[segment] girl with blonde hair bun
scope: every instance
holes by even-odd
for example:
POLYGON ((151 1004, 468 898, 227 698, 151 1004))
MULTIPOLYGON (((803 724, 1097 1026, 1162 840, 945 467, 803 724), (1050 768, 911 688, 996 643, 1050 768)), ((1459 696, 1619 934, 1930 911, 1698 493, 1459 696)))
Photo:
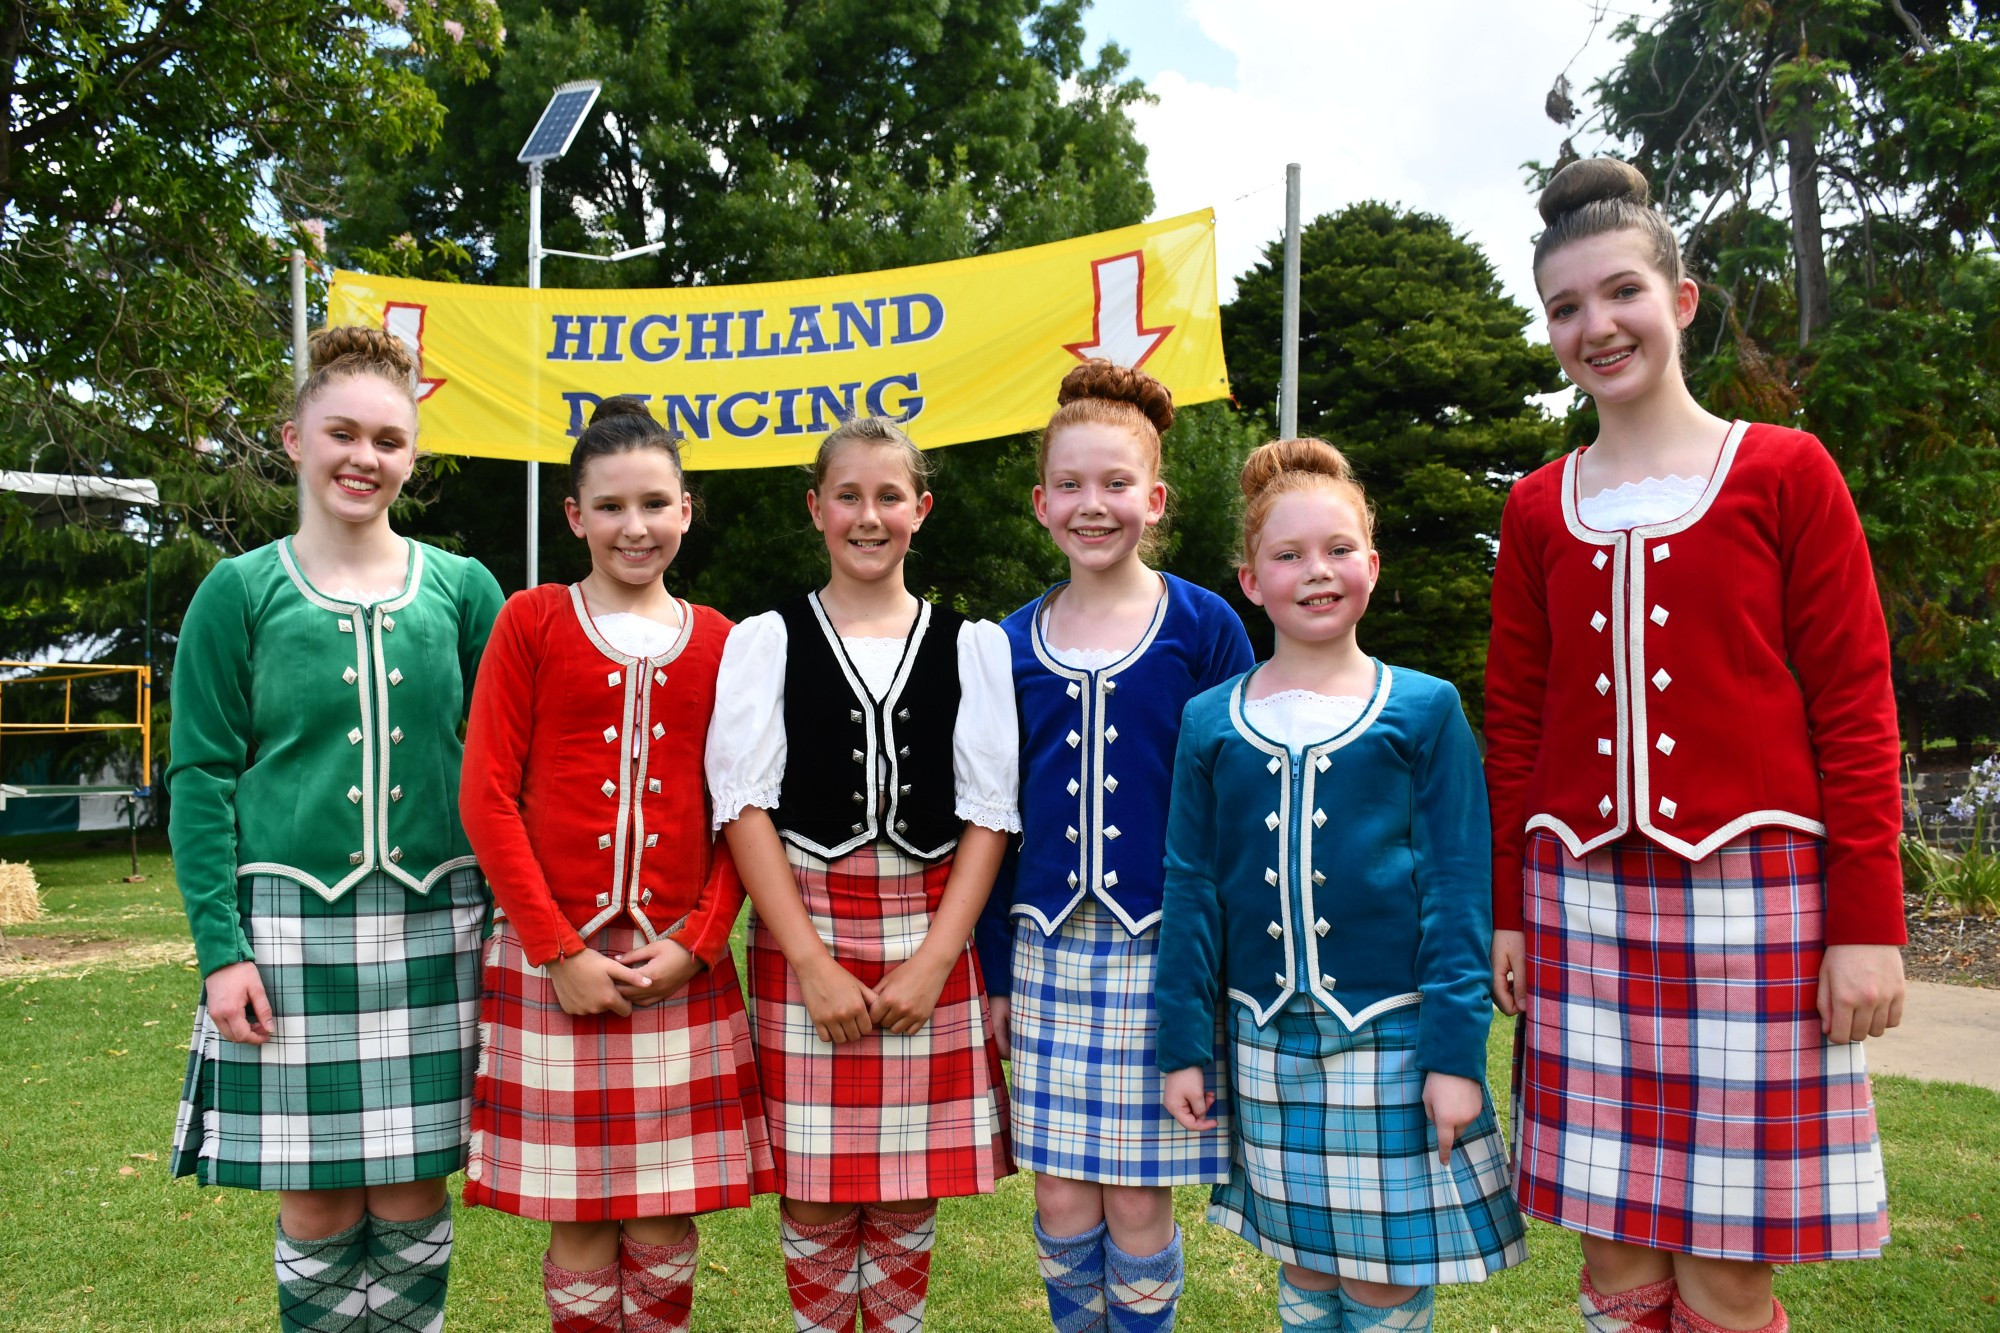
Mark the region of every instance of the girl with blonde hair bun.
POLYGON ((480 946, 489 897, 457 814, 461 724, 501 592, 480 563, 396 535, 388 512, 413 466, 418 427, 415 361, 400 340, 377 328, 329 328, 313 337, 311 369, 281 440, 298 473, 298 531, 213 567, 184 618, 174 672, 170 839, 203 980, 175 1141, 173 1171, 215 1185, 280 1192, 275 1259, 281 1325, 285 1330, 440 1329, 453 1235, 445 1178, 466 1164, 470 1102, 479 1049, 480 946))
POLYGON ((1213 1190, 1209 1217, 1282 1263, 1278 1310, 1284 1328, 1355 1332, 1429 1329, 1434 1284, 1477 1282, 1526 1258, 1523 1225, 1508 1185, 1506 1150, 1483 1079, 1490 1017, 1485 960, 1490 940, 1487 813, 1476 742, 1450 683, 1367 656, 1356 638, 1380 569, 1366 497, 1342 454, 1322 440, 1289 438, 1254 450, 1241 473, 1245 501, 1242 590, 1269 615, 1277 643, 1272 660, 1194 697, 1184 712, 1174 770, 1156 984, 1164 1106, 1192 1132, 1215 1128, 1215 1105, 1232 1108, 1230 1178, 1213 1190))

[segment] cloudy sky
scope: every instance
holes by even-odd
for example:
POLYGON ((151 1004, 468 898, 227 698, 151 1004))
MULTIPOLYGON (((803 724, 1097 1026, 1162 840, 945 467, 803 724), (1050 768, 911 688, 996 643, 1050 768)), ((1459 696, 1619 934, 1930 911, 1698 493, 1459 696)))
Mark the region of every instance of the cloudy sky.
POLYGON ((1521 163, 1555 158, 1564 131, 1543 114, 1544 95, 1566 69, 1577 99, 1620 54, 1611 32, 1625 16, 1658 11, 1661 0, 1422 0, 1418 3, 1361 3, 1357 0, 1096 0, 1086 19, 1092 48, 1113 39, 1131 52, 1132 69, 1160 99, 1135 113, 1161 218, 1209 206, 1216 210, 1223 298, 1283 230, 1285 163, 1302 164, 1302 213, 1307 219, 1362 199, 1382 199, 1443 216, 1482 247, 1516 301, 1536 310, 1528 255, 1538 226, 1521 163))

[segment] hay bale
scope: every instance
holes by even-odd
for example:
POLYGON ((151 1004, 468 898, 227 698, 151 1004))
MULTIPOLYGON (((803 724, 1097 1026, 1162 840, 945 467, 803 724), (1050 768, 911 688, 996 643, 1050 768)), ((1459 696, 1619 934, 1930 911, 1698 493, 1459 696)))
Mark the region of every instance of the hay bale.
POLYGON ((0 861, 0 927, 9 926, 39 920, 42 914, 37 881, 28 863, 15 863, 0 861))

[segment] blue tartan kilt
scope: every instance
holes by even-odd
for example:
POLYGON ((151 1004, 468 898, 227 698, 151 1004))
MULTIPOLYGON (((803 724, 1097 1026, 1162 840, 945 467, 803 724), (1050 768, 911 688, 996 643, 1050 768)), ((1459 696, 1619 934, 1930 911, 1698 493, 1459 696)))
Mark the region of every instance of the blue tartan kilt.
POLYGON ((1261 1029, 1244 1006, 1231 1005, 1231 1050, 1236 1134, 1230 1179, 1213 1191, 1208 1220, 1235 1232, 1269 1256, 1310 1270, 1399 1286, 1476 1282, 1526 1259, 1524 1224, 1513 1197, 1505 1145, 1488 1094, 1480 1115, 1456 1143, 1448 1167, 1437 1163, 1437 1137, 1422 1107, 1424 1074, 1414 1062, 1420 1007, 1390 1009, 1351 1033, 1337 1016, 1296 996, 1261 1029))
POLYGON ((1050 937, 1027 916, 1015 917, 1010 1025, 1014 1156, 1020 1168, 1076 1180, 1120 1186, 1161 1186, 1216 1183, 1229 1176, 1229 1105, 1222 1089, 1211 1114, 1219 1126, 1203 1134, 1185 1130, 1163 1109, 1163 1077, 1156 1067, 1157 1015, 1153 1000, 1158 928, 1132 937, 1112 913, 1088 895, 1050 937))

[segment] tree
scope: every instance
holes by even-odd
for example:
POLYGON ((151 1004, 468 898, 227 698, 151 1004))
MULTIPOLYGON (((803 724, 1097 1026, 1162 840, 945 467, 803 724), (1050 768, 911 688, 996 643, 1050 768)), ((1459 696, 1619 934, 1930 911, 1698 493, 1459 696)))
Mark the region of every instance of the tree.
MULTIPOLYGON (((348 167, 341 182, 347 212, 329 232, 334 254, 387 253, 402 235, 406 263, 423 250, 427 276, 522 283, 526 246, 522 171, 512 160, 555 84, 586 74, 603 79, 599 110, 547 177, 546 243, 560 248, 609 250, 664 239, 659 255, 617 266, 550 262, 551 284, 659 286, 750 282, 863 271, 960 258, 1139 222, 1152 206, 1127 108, 1144 94, 1115 46, 1086 61, 1079 0, 829 0, 805 7, 768 0, 693 0, 668 7, 633 0, 503 0, 509 39, 489 78, 462 85, 440 76, 430 86, 449 111, 438 146, 423 154, 369 153, 348 167)), ((959 446, 938 455, 940 519, 918 538, 911 579, 986 615, 1013 608, 1058 567, 1026 508, 1033 475, 1025 440, 959 446)), ((760 610, 822 577, 823 549, 804 517, 802 473, 779 469, 696 476, 705 514, 670 574, 675 587, 738 616, 760 610)), ((438 501, 410 525, 484 557, 509 587, 522 581, 518 464, 452 460, 430 486, 438 501)), ((544 577, 573 577, 585 557, 561 521, 562 470, 545 468, 540 505, 544 577)))
POLYGON ((2000 577, 2000 405, 1989 390, 2000 356, 1993 248, 2000 229, 2000 24, 1991 5, 1927 0, 1797 0, 1720 6, 1677 0, 1654 22, 1626 22, 1627 57, 1593 92, 1612 148, 1647 171, 1704 287, 1702 311, 1688 341, 1691 386, 1714 410, 1793 425, 1818 433, 1841 463, 1867 529, 1896 652, 1899 703, 1913 734, 1984 699, 1989 727, 2000 723, 2000 632, 1994 624, 2000 577))
POLYGON ((114 505, 34 507, 0 496, 0 657, 58 648, 110 661, 141 661, 146 543, 155 545, 156 618, 168 637, 195 585, 219 553, 261 542, 284 522, 289 478, 271 459, 290 379, 281 311, 285 250, 326 202, 324 161, 341 146, 369 140, 401 152, 436 135, 442 110, 415 65, 446 81, 477 73, 499 36, 498 15, 485 0, 281 0, 262 6, 165 0, 103 4, 69 0, 0 0, 0 341, 0 468, 157 478, 167 505, 145 516, 114 505))
MULTIPOLYGON (((1478 711, 1488 628, 1490 581, 1502 506, 1511 481, 1555 454, 1561 434, 1531 397, 1560 387, 1553 354, 1523 337, 1530 314, 1505 296, 1484 254, 1440 218, 1369 201, 1311 221, 1301 232, 1299 418, 1301 431, 1323 437, 1347 454, 1375 506, 1383 571, 1362 636, 1370 651, 1454 681, 1478 711)), ((1240 280, 1236 299, 1224 310, 1225 347, 1238 401, 1274 421, 1282 308, 1282 243, 1273 242, 1259 265, 1240 280)))
MULTIPOLYGON (((268 532, 284 495, 273 486, 269 454, 289 371, 278 312, 287 229, 326 201, 307 164, 321 159, 327 142, 373 139, 401 152, 435 134, 441 110, 425 83, 405 67, 419 55, 444 78, 478 72, 483 44, 498 41, 497 15, 481 0, 415 4, 393 21, 388 0, 336 5, 290 0, 256 9, 234 4, 85 4, 67 0, 0 0, 0 330, 9 354, 0 379, 0 466, 160 478, 169 503, 159 571, 181 602, 214 554, 180 550, 179 539, 252 543, 268 532)), ((83 632, 112 635, 116 654, 133 661, 140 550, 123 537, 124 514, 104 525, 30 523, 26 508, 0 500, 0 597, 12 610, 0 649, 15 653, 83 632)))

